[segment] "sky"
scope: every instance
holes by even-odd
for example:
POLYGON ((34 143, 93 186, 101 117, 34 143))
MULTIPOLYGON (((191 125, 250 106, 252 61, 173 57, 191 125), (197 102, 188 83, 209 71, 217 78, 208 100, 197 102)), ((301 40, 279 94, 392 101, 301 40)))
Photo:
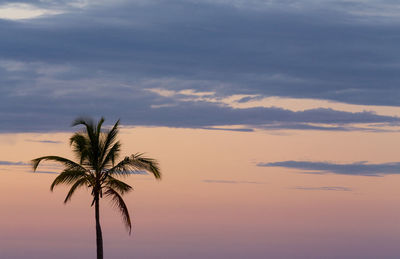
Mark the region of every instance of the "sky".
MULTIPOLYGON (((122 155, 143 151, 160 162, 163 178, 157 182, 151 175, 134 175, 121 179, 134 187, 134 191, 123 196, 134 225, 132 235, 128 234, 119 214, 105 197, 100 204, 105 258, 194 259, 213 258, 292 259, 347 258, 352 259, 399 258, 400 227, 399 223, 400 207, 399 174, 398 151, 400 136, 399 132, 362 132, 303 130, 279 130, 279 135, 268 130, 238 131, 158 127, 123 128, 119 135, 122 145, 122 155)), ((50 185, 61 168, 46 162, 38 168, 38 173, 33 173, 28 160, 44 155, 60 155, 73 159, 69 143, 70 132, 46 132, 42 133, 17 133, 0 134, 0 208, 0 257, 6 259, 95 258, 95 225, 90 193, 84 188, 78 191, 67 205, 63 203, 69 188, 61 186, 50 192, 50 185)))
POLYGON ((123 152, 144 152, 159 159, 164 176, 162 182, 155 181, 148 175, 136 175, 126 180, 135 186, 135 193, 126 196, 128 207, 135 212, 134 236, 128 236, 112 207, 103 206, 105 253, 110 258, 161 258, 167 254, 172 258, 399 258, 399 198, 400 161, 397 156, 400 137, 400 56, 399 47, 400 2, 392 0, 247 0, 56 0, 0 1, 0 189, 9 194, 0 196, 0 223, 0 258, 89 258, 94 256, 94 233, 92 211, 83 190, 69 206, 62 205, 66 188, 50 193, 48 187, 60 168, 48 164, 32 175, 29 160, 41 155, 72 156, 67 142, 72 130, 71 123, 77 116, 106 117, 106 127, 121 118, 123 152), (26 199, 27 192, 36 194, 26 199))

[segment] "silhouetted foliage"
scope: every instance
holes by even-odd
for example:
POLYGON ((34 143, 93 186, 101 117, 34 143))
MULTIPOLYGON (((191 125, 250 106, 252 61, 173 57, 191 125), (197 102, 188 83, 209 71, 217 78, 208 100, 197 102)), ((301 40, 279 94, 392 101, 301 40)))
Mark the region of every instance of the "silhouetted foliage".
POLYGON ((95 207, 97 259, 103 258, 103 245, 99 214, 99 208, 100 200, 103 196, 109 198, 114 206, 120 211, 125 225, 131 234, 132 225, 127 206, 122 198, 122 195, 132 190, 131 186, 116 178, 128 175, 136 172, 145 171, 154 175, 157 180, 161 178, 160 169, 156 160, 146 157, 141 153, 137 153, 126 157, 118 163, 115 162, 119 157, 121 145, 117 139, 118 133, 119 119, 110 130, 103 131, 102 126, 104 122, 104 117, 96 124, 90 118, 78 118, 73 122, 72 126, 83 125, 84 130, 74 133, 70 140, 70 144, 79 162, 75 162, 69 159, 57 156, 46 156, 37 158, 32 160, 34 172, 42 161, 53 161, 62 164, 64 167, 63 171, 58 175, 49 188, 53 191, 54 187, 61 184, 70 185, 71 187, 64 201, 65 204, 69 201, 76 190, 82 187, 86 187, 91 190, 91 194, 93 198, 91 205, 95 207))

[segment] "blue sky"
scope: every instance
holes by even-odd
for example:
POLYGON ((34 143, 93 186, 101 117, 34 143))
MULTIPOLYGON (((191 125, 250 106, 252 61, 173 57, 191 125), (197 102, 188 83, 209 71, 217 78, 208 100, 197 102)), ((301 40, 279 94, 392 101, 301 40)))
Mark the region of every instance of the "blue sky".
POLYGON ((123 124, 183 127, 206 127, 220 125, 243 125, 250 128, 280 128, 346 130, 360 130, 352 124, 397 124, 399 118, 374 112, 377 106, 400 107, 399 74, 400 55, 398 48, 400 41, 398 34, 400 5, 395 1, 294 1, 242 1, 238 0, 204 1, 0 1, 0 131, 40 131, 66 129, 74 118, 79 115, 98 116, 103 115, 112 120, 122 118, 123 124), (236 95, 236 103, 244 103, 271 97, 319 100, 362 106, 359 111, 322 107, 305 108, 299 111, 267 104, 239 108, 225 100, 236 95))

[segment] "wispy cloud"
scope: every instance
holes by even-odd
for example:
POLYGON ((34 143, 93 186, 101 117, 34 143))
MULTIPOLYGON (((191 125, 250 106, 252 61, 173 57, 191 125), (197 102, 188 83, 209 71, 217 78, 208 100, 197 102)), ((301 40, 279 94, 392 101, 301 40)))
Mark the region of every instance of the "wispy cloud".
POLYGON ((140 175, 149 175, 146 171, 138 170, 139 171, 135 171, 131 172, 132 171, 126 172, 122 172, 125 174, 140 175))
POLYGON ((244 181, 228 180, 218 180, 206 179, 201 182, 210 183, 214 183, 231 184, 265 184, 264 182, 250 181, 244 181))
POLYGON ((18 20, 27 19, 31 19, 40 17, 46 15, 53 15, 60 14, 63 12, 59 10, 41 8, 31 4, 18 2, 17 3, 13 3, 1 4, 1 1, 0 4, 0 19, 18 20))
POLYGON ((34 171, 36 172, 31 171, 27 171, 27 172, 32 173, 49 174, 59 174, 60 172, 52 171, 48 171, 38 170, 34 171))
POLYGON ((253 132, 254 130, 255 129, 247 128, 229 128, 213 127, 202 127, 202 129, 213 130, 222 131, 226 131, 243 132, 253 132))
POLYGON ((46 140, 38 140, 28 139, 25 141, 30 142, 44 143, 51 144, 58 144, 62 143, 62 141, 46 140))
POLYGON ((400 174, 400 162, 387 163, 375 164, 368 163, 364 161, 352 163, 344 164, 329 162, 322 162, 300 161, 280 161, 282 162, 277 162, 259 163, 258 166, 263 167, 281 167, 294 169, 301 170, 309 170, 311 171, 306 173, 316 173, 321 174, 328 173, 344 175, 374 176, 380 176, 389 175, 400 174))
POLYGON ((302 190, 317 191, 352 191, 352 189, 348 187, 338 186, 330 186, 312 187, 301 186, 297 186, 292 189, 302 190))
POLYGON ((396 124, 387 123, 375 124, 374 123, 370 124, 366 123, 363 125, 353 126, 355 125, 348 124, 324 123, 326 124, 318 123, 305 123, 297 122, 299 123, 287 122, 282 122, 278 123, 272 123, 256 127, 269 130, 280 130, 284 129, 291 130, 307 130, 330 131, 353 131, 376 132, 389 132, 398 131, 398 128, 395 127, 400 125, 396 124))
POLYGON ((31 165, 29 164, 24 162, 18 161, 20 162, 6 161, 0 161, 0 165, 13 166, 22 166, 31 165))

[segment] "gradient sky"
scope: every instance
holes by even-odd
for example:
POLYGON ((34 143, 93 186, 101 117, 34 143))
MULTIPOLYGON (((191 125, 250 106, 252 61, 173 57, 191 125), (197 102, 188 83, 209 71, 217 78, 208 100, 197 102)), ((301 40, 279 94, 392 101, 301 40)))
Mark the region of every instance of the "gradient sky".
POLYGON ((135 211, 135 236, 128 237, 118 217, 110 208, 104 208, 105 253, 111 258, 279 258, 399 258, 398 245, 400 234, 397 183, 400 179, 400 162, 398 155, 400 120, 400 54, 399 50, 400 2, 392 0, 118 0, 60 0, 0 1, 0 187, 6 194, 0 195, 0 234, 0 258, 60 258, 60 250, 65 258, 86 258, 94 255, 94 233, 92 215, 84 190, 68 207, 62 204, 64 188, 50 194, 48 187, 59 168, 49 165, 39 169, 43 174, 33 175, 28 167, 30 159, 42 155, 56 154, 69 157, 68 137, 73 130, 69 123, 78 116, 106 117, 108 126, 121 117, 123 128, 122 136, 125 152, 146 152, 161 160, 165 178, 159 183, 144 175, 133 176, 130 180, 137 190, 127 197, 130 209, 135 211))

